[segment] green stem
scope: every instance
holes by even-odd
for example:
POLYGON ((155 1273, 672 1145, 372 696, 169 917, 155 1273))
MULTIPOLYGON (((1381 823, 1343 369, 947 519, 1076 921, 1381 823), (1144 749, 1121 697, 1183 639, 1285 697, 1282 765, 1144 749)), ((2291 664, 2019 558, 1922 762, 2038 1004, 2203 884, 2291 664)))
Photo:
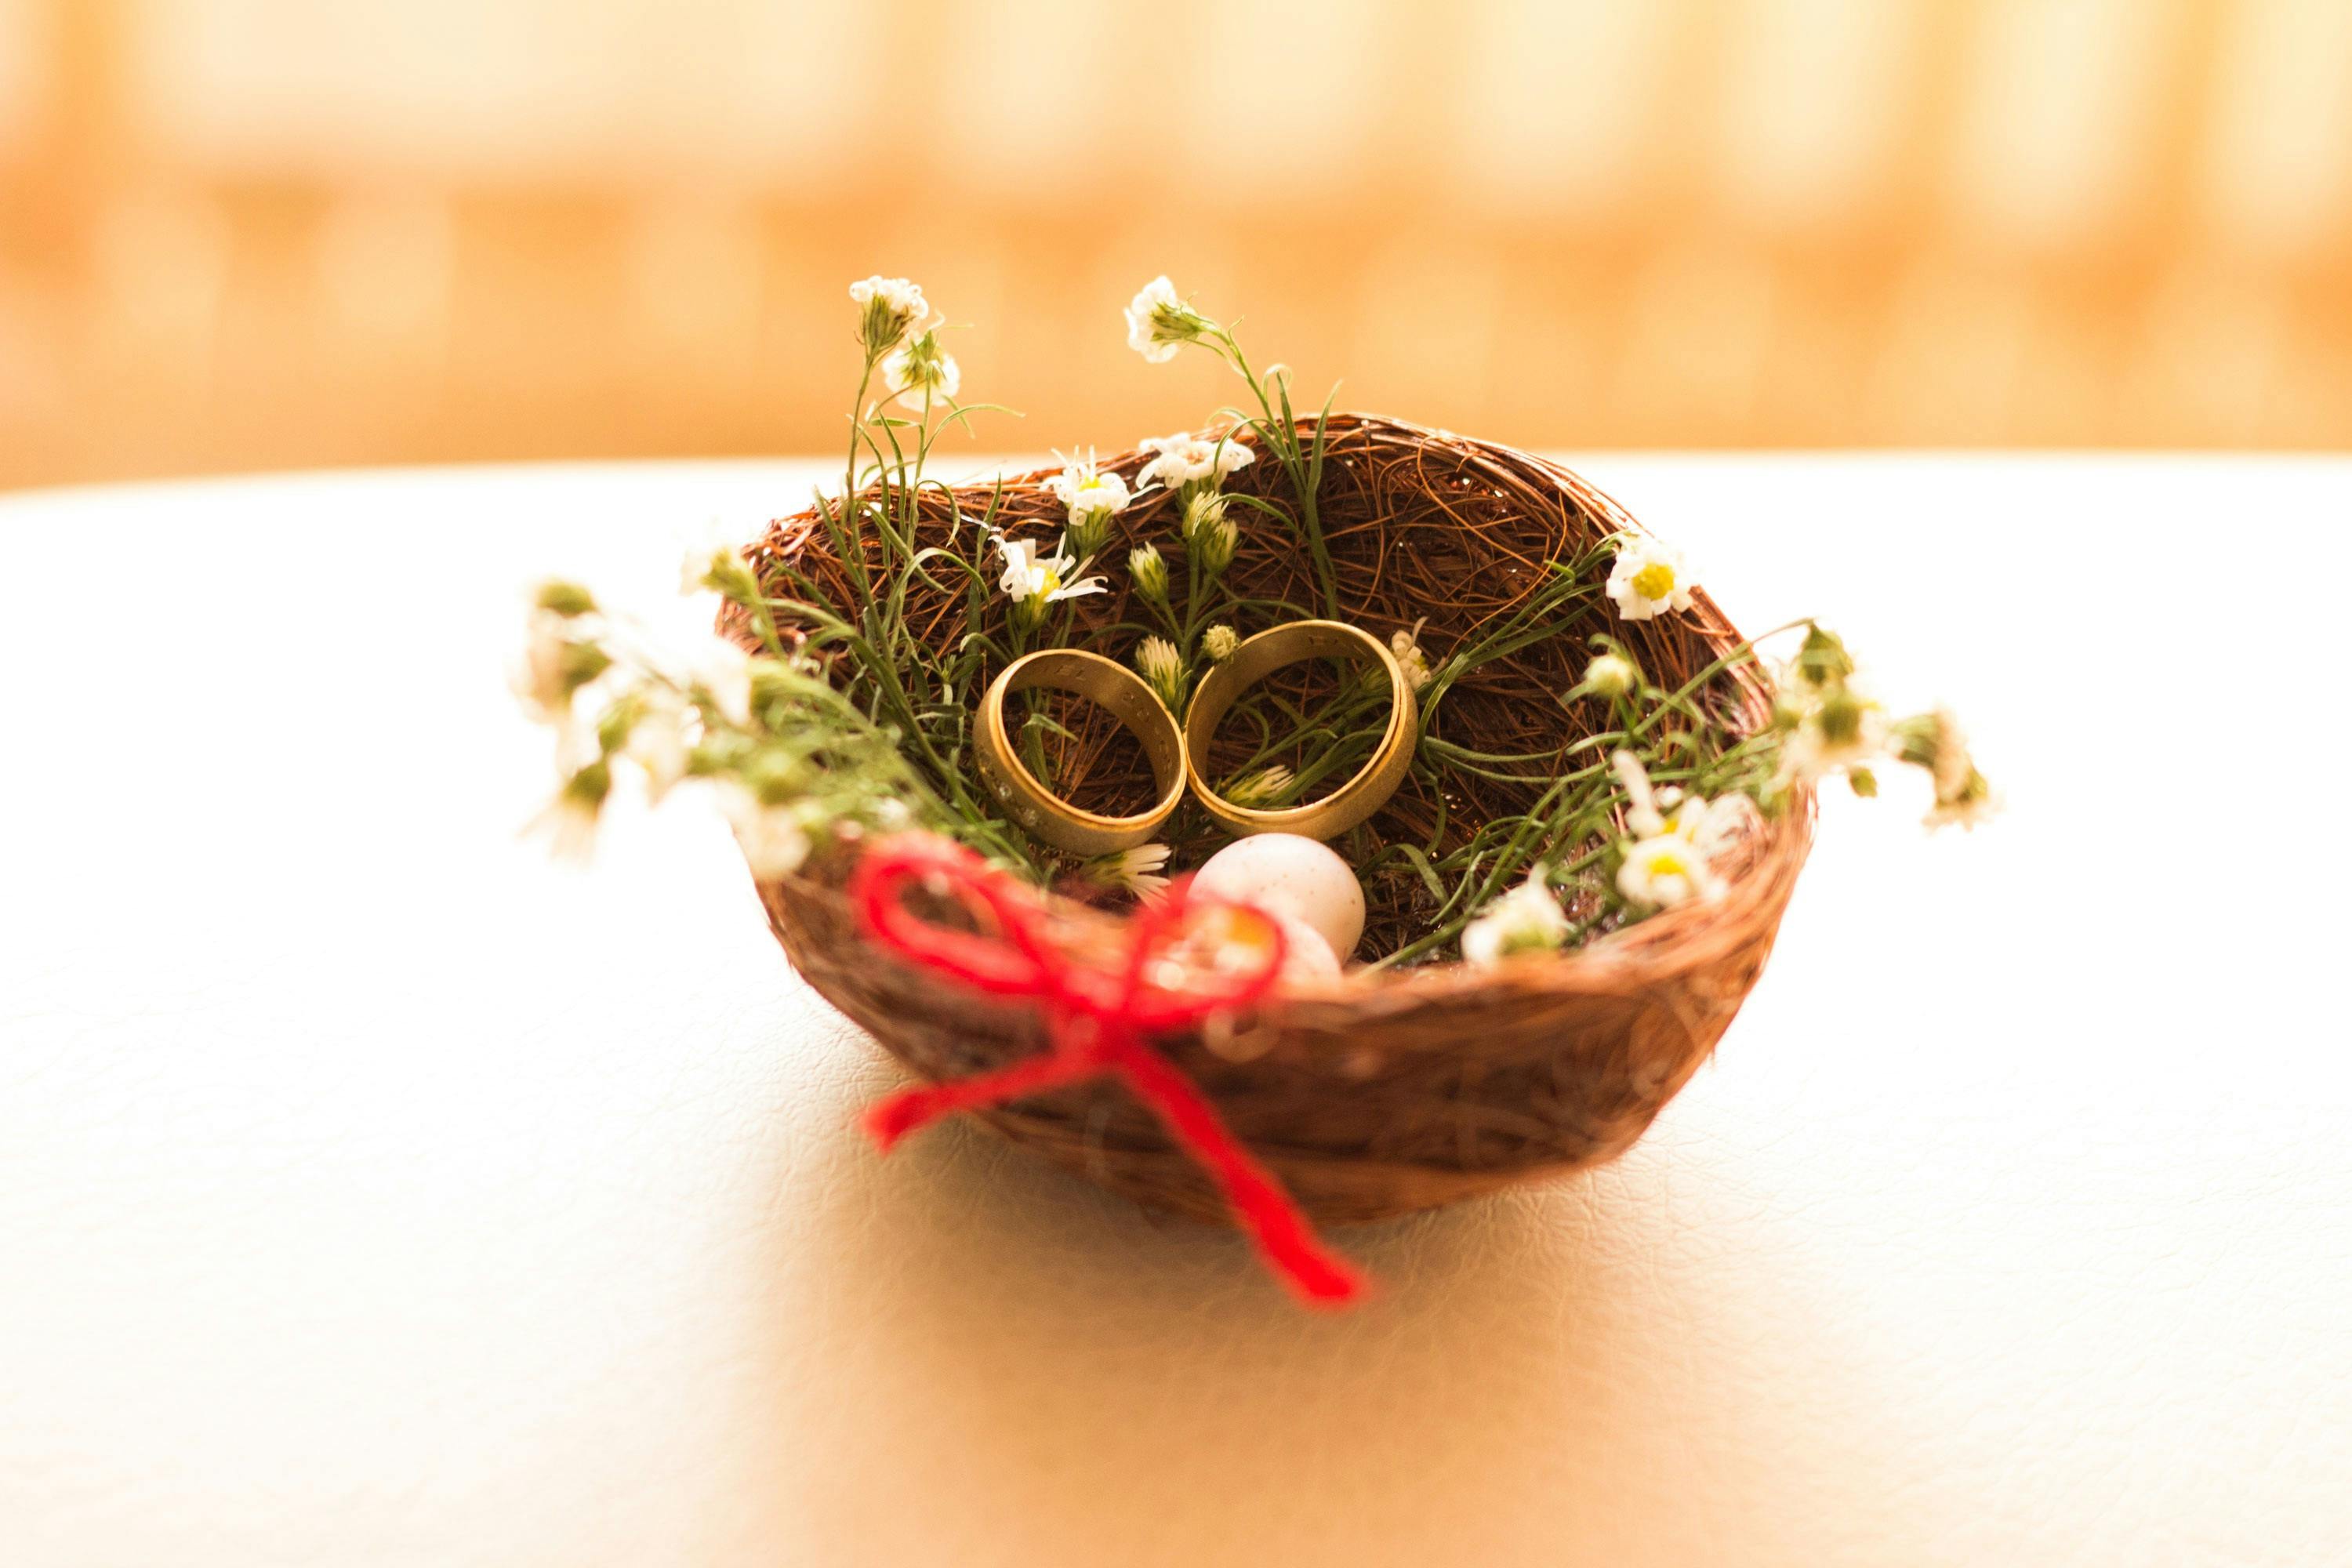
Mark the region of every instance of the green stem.
POLYGON ((1243 350, 1228 330, 1218 328, 1214 337, 1230 354, 1230 363, 1250 389, 1263 414, 1259 433, 1282 463, 1298 498, 1301 531, 1307 540, 1323 594, 1325 617, 1338 620, 1340 611, 1334 572, 1319 519, 1319 453, 1323 427, 1318 417, 1317 431, 1318 462, 1311 468, 1299 447, 1296 418, 1291 413, 1286 388, 1282 395, 1283 411, 1278 415, 1260 379, 1252 369, 1243 350))

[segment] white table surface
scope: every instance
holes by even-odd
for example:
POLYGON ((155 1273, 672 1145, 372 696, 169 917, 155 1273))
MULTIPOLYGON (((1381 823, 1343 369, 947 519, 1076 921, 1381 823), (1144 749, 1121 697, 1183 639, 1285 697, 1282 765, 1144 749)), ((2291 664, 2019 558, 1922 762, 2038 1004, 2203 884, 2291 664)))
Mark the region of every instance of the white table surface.
POLYGON ((1890 695, 1957 703, 2013 810, 1974 839, 1924 837, 1912 803, 1833 801, 1772 969, 1706 1069, 1627 1159, 1590 1176, 1343 1237, 1386 1287, 1371 1308, 1337 1320, 1297 1312, 1229 1236, 1162 1225, 957 1126, 878 1161, 850 1121, 895 1073, 786 967, 723 828, 699 806, 622 810, 593 870, 566 873, 516 835, 548 784, 546 746, 503 689, 525 581, 561 569, 688 628, 700 612, 672 598, 677 541, 704 520, 789 510, 814 470, 794 463, 455 470, 103 489, 0 499, 0 1560, 11 1565, 1089 1563, 2312 1564, 2352 1560, 2352 1061, 2345 1016, 2345 585, 2352 566, 2352 463, 2281 460, 1613 457, 1580 466, 1702 563, 1720 600, 1750 626, 1818 610, 1878 667, 1890 695))

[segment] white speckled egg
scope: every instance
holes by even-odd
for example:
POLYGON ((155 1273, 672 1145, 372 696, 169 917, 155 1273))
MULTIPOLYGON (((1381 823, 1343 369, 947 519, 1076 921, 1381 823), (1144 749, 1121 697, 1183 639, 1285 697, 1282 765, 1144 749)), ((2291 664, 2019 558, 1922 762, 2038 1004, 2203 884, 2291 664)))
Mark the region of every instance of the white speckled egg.
POLYGON ((1280 975, 1285 984, 1339 979, 1343 973, 1341 963, 1318 931, 1297 917, 1286 912, 1268 910, 1285 936, 1285 955, 1280 975))
POLYGON ((1323 843, 1297 835, 1268 833, 1242 837, 1214 854, 1200 868, 1193 885, 1206 892, 1259 905, 1272 913, 1289 915, 1304 922, 1323 939, 1336 959, 1345 962, 1353 952, 1365 927, 1366 909, 1362 889, 1351 867, 1323 843))

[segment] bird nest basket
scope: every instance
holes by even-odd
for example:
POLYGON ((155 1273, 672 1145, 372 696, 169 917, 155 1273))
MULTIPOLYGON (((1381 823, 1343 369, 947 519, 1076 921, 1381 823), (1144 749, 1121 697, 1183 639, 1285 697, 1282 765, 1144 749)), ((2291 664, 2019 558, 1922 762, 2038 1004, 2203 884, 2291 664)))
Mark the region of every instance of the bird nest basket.
MULTIPOLYGON (((1718 865, 1724 893, 1607 932, 1574 951, 1480 967, 1447 963, 1368 969, 1282 992, 1249 1013, 1153 1042, 1211 1098, 1228 1125, 1318 1223, 1361 1222, 1433 1206, 1607 1161, 1629 1148, 1707 1058, 1760 973, 1810 847, 1814 803, 1801 787, 1780 815, 1756 817, 1718 865)), ((1617 505, 1561 466, 1525 452, 1384 417, 1329 415, 1319 506, 1344 618, 1381 637, 1413 627, 1433 668, 1485 620, 1508 614, 1560 562, 1639 526, 1617 505)), ((845 889, 858 853, 854 843, 759 889, 776 936, 805 979, 919 1076, 943 1082, 1004 1067, 1047 1047, 1036 1009, 989 998, 875 947, 863 933, 845 889)), ((1559 700, 1580 679, 1591 632, 1617 637, 1662 685, 1675 686, 1739 646, 1741 634, 1702 592, 1689 611, 1643 622, 1618 621, 1597 595, 1587 624, 1469 670, 1430 720, 1430 733, 1488 752, 1567 752, 1609 721, 1602 705, 1559 700)), ((1216 1188, 1146 1107, 1101 1079, 979 1112, 1003 1135, 1146 1205, 1218 1221, 1229 1216, 1216 1188)), ((1392 841, 1457 843, 1489 816, 1525 807, 1530 785, 1416 773, 1341 851, 1392 841)), ((1316 602, 1312 568, 1282 528, 1246 526, 1227 579, 1242 598, 1316 602)), ((1410 870, 1368 879, 1365 958, 1396 951, 1427 928, 1436 900, 1410 870)), ((1141 758, 1110 742, 1116 727, 1072 721, 1065 742, 1086 789, 1106 801, 1150 791, 1141 758)), ((957 491, 968 521, 994 501, 1002 526, 1050 542, 1064 520, 1041 472, 957 491)), ((1113 593, 1075 601, 1071 641, 1124 659, 1137 638, 1121 573, 1113 593)), ((756 570, 788 552, 803 573, 835 574, 830 537, 806 514, 779 520, 750 556, 756 570)), ((1734 731, 1766 722, 1773 692, 1752 660, 1725 670, 1702 697, 1734 731)), ((1174 502, 1155 491, 1118 516, 1106 562, 1147 541, 1181 562, 1174 502)), ((1079 900, 1047 895, 1055 932, 1075 949, 1109 948, 1119 932, 1117 913, 1079 900)), ((966 599, 946 595, 908 614, 944 647, 968 633, 966 599)), ((1234 474, 1226 489, 1289 502, 1281 465, 1261 460, 1234 474)), ((1179 817, 1176 864, 1194 864, 1221 841, 1208 824, 1179 817)), ((1149 452, 1103 462, 1133 482, 1149 452)), ((757 643, 737 613, 721 626, 749 647, 757 643)), ((944 496, 923 526, 949 528, 944 496)))

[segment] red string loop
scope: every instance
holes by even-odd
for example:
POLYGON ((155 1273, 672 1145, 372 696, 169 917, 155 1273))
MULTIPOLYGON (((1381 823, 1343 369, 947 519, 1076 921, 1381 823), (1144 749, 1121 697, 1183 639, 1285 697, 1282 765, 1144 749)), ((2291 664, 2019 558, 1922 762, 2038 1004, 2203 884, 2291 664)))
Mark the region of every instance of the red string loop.
POLYGON ((900 1138, 944 1116, 1114 1074, 1156 1113, 1174 1141, 1209 1173, 1267 1265, 1301 1300, 1318 1306, 1343 1306, 1362 1295, 1367 1284, 1354 1266, 1325 1247, 1294 1200, 1232 1133, 1202 1091, 1146 1043, 1146 1036, 1199 1024, 1212 1015, 1246 1006, 1271 993, 1286 952, 1280 925, 1253 906, 1195 892, 1185 879, 1129 921, 1129 942, 1115 970, 1076 958, 1051 941, 1046 911, 1034 892, 961 847, 938 837, 908 835, 877 843, 864 856, 850 883, 849 895, 866 936, 903 957, 991 995, 1035 1000, 1046 1018, 1049 1050, 994 1072, 899 1091, 869 1108, 864 1124, 885 1151, 900 1138), (1201 915, 1218 912, 1256 922, 1260 962, 1234 969, 1182 965, 1173 952, 1196 935, 1201 915), (914 885, 982 907, 998 929, 994 937, 953 930, 919 918, 906 907, 905 893, 914 885))

